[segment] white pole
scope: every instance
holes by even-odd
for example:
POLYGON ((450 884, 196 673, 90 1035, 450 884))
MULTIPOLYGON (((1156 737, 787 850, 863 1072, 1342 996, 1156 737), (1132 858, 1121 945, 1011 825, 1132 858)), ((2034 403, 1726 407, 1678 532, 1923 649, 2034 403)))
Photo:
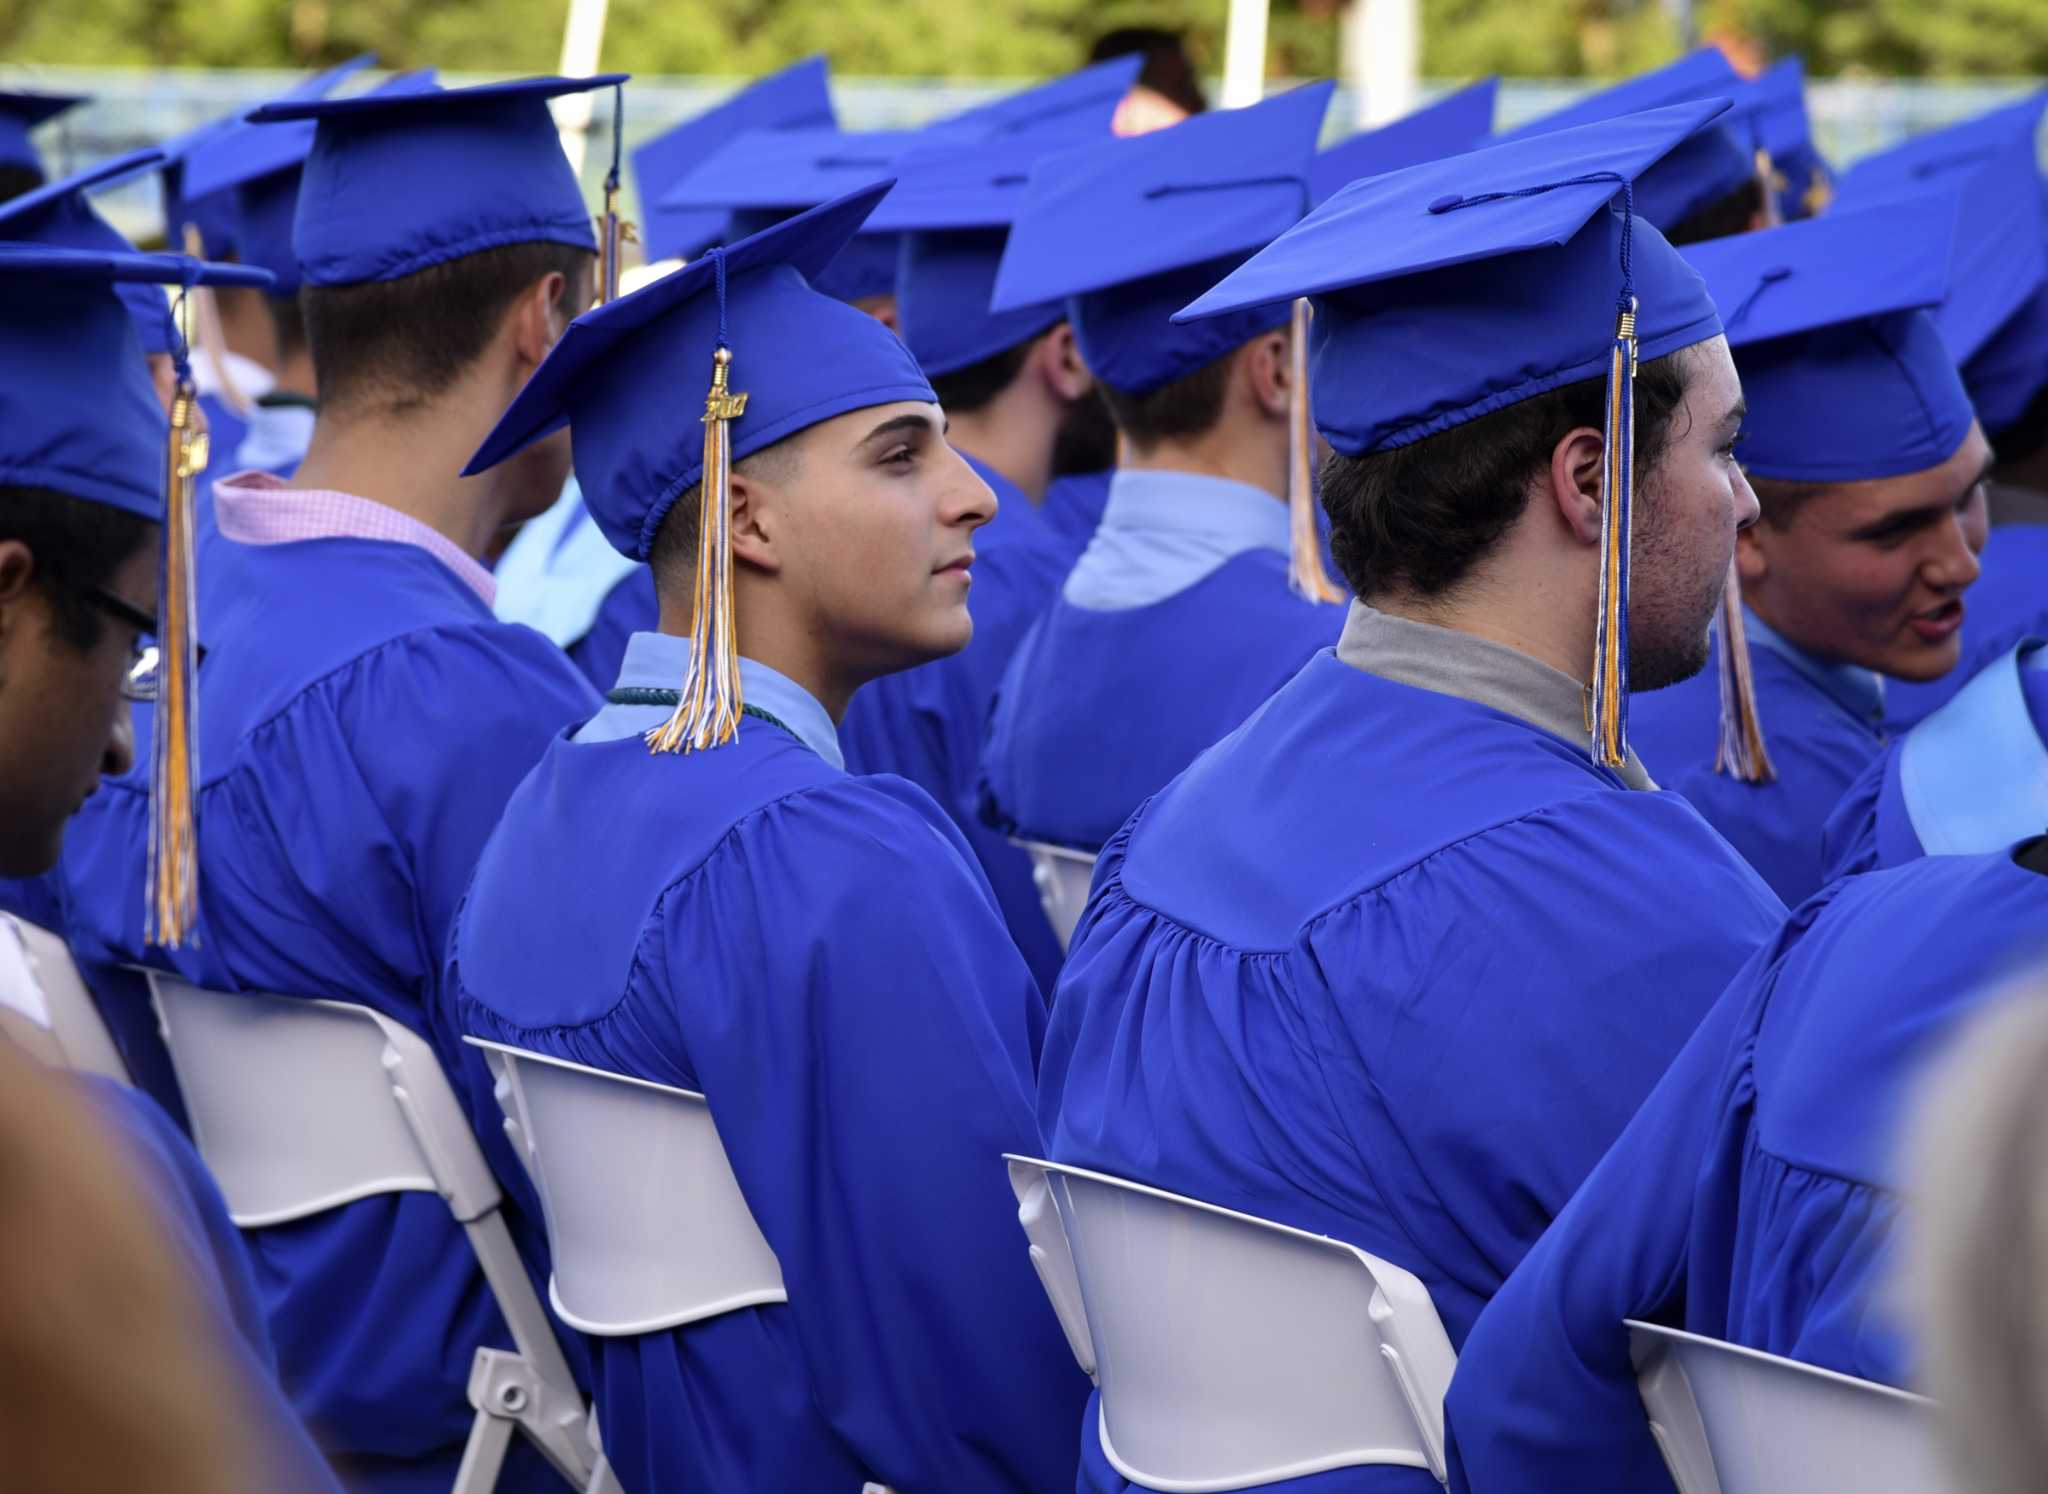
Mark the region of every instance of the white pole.
POLYGON ((1227 23, 1222 103, 1225 108, 1243 107, 1256 103, 1263 97, 1266 66, 1268 0, 1230 0, 1227 23))
POLYGON ((1420 30, 1417 0, 1353 0, 1343 13, 1342 49, 1346 79, 1353 92, 1356 123, 1362 129, 1376 128, 1411 113, 1418 101, 1419 52, 1420 30))
MULTIPOLYGON (((570 0, 558 72, 564 77, 585 77, 597 73, 609 0, 570 0)), ((588 131, 595 103, 589 91, 559 97, 553 102, 554 115, 564 150, 574 168, 580 175, 585 158, 588 131)))

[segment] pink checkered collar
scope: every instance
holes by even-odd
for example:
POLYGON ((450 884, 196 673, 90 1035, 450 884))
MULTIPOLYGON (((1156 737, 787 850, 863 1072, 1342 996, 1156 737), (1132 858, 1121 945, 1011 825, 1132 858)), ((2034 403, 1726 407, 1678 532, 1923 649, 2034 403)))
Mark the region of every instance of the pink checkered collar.
POLYGON ((413 545, 434 555, 490 607, 495 605, 496 581, 491 572, 447 537, 422 522, 368 498, 332 490, 296 489, 268 473, 247 469, 220 480, 212 488, 219 531, 230 540, 257 546, 326 538, 358 538, 413 545))

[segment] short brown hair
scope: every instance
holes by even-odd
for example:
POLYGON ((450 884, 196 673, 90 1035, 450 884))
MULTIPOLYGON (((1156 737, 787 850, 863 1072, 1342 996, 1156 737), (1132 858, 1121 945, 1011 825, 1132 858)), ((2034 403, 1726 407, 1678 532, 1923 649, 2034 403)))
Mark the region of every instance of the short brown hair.
POLYGON ((1099 379, 1096 386, 1119 430, 1140 450, 1148 449, 1165 440, 1199 436, 1213 429, 1221 418, 1230 375, 1242 346, 1165 385, 1141 395, 1124 392, 1099 379))
POLYGON ((594 255, 579 247, 543 242, 507 245, 447 261, 395 280, 334 287, 302 286, 300 302, 323 410, 375 403, 400 414, 418 408, 448 390, 482 353, 517 296, 552 273, 564 275, 562 306, 577 313, 588 298, 594 255))

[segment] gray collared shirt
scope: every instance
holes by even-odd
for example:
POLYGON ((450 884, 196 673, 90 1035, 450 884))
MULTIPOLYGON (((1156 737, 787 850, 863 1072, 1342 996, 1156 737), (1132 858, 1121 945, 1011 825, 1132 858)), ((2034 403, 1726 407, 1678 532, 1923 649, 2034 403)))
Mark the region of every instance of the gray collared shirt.
MULTIPOLYGON (((1363 672, 1477 703, 1516 717, 1585 751, 1590 747, 1585 712, 1585 688, 1580 681, 1516 650, 1460 631, 1389 614, 1354 599, 1337 647, 1338 659, 1363 672)), ((1615 771, 1631 789, 1650 790, 1657 788, 1632 748, 1624 765, 1615 771)))

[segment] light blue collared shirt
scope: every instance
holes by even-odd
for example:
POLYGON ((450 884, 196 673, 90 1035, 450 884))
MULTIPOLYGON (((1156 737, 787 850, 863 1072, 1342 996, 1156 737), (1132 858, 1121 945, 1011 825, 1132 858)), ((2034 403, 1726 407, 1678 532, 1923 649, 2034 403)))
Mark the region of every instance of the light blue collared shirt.
POLYGON ((1752 647, 1766 647, 1786 661, 1801 676, 1874 732, 1881 732, 1884 719, 1884 677, 1874 671, 1848 663, 1827 661, 1791 643, 1761 620, 1752 610, 1744 607, 1744 621, 1747 640, 1752 647))
MULTIPOLYGON (((743 656, 739 660, 743 702, 778 719, 806 746, 837 769, 845 768, 836 728, 826 710, 809 692, 771 667, 743 656)), ((690 638, 654 632, 638 632, 629 637, 617 683, 620 689, 678 689, 688 667, 690 638)), ((674 709, 666 705, 626 705, 607 703, 572 739, 579 743, 604 742, 652 731, 668 719, 674 709)))
POLYGON ((1238 554, 1261 548, 1289 553, 1290 523, 1288 505, 1262 489, 1232 480, 1188 472, 1120 469, 1113 474, 1101 523, 1063 586, 1062 599, 1075 606, 1096 611, 1128 610, 1156 604, 1192 586, 1238 554))

